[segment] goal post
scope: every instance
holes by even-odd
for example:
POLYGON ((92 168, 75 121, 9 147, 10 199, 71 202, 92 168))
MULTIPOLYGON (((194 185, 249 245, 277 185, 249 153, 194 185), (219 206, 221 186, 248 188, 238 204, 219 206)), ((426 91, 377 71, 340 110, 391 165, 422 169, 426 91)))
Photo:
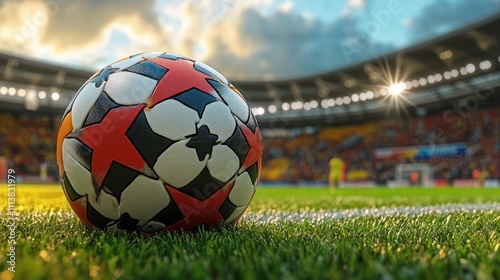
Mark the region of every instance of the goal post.
POLYGON ((395 171, 395 181, 396 185, 403 187, 411 186, 420 187, 433 187, 433 171, 432 167, 428 164, 424 163, 416 163, 414 164, 400 164, 396 166, 395 171))

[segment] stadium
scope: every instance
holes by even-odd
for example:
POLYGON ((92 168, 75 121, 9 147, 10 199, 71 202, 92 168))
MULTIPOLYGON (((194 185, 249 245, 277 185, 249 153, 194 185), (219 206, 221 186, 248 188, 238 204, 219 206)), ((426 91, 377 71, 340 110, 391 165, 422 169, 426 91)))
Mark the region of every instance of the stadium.
MULTIPOLYGON (((56 151, 58 133, 68 113, 66 107, 96 71, 116 59, 95 64, 71 63, 71 56, 53 60, 23 52, 3 49, 0 53, 0 179, 2 207, 2 254, 0 258, 0 279, 207 279, 261 278, 280 279, 466 279, 500 279, 500 93, 500 8, 497 1, 479 1, 477 15, 420 38, 392 48, 374 41, 382 32, 391 33, 392 20, 407 12, 403 4, 380 3, 365 14, 364 29, 333 46, 318 39, 321 50, 315 49, 320 61, 337 57, 340 62, 313 69, 286 56, 290 69, 269 70, 274 58, 281 60, 279 51, 273 52, 258 69, 243 75, 234 74, 243 68, 231 61, 230 52, 207 58, 207 62, 220 61, 216 68, 230 80, 248 102, 261 134, 263 150, 260 181, 252 201, 236 226, 200 230, 193 233, 166 233, 150 237, 119 235, 87 228, 72 211, 59 182, 61 178, 56 151), (332 157, 342 162, 338 177, 332 178, 332 157)), ((277 21, 287 23, 285 15, 301 9, 302 2, 270 1, 284 3, 266 16, 257 17, 240 1, 219 1, 217 5, 204 3, 210 16, 218 18, 250 17, 259 32, 273 33, 259 20, 272 22, 271 15, 276 15, 277 21)), ((51 27, 51 21, 70 21, 64 11, 71 8, 74 2, 52 1, 38 30, 51 27)), ((368 4, 363 1, 347 1, 338 22, 348 22, 368 4)), ((311 12, 304 12, 302 20, 312 26, 311 12)), ((133 45, 109 30, 108 37, 133 45)), ((26 35, 17 43, 28 44, 35 37, 26 35)), ((285 39, 287 46, 304 33, 285 39)), ((466 1, 456 1, 456 6, 467 6, 466 1)), ((241 48, 247 57, 256 54, 241 48)), ((189 11, 190 4, 179 4, 189 11)), ((15 4, 5 1, 1 7, 15 4)), ((408 27, 417 23, 405 21, 408 27)))

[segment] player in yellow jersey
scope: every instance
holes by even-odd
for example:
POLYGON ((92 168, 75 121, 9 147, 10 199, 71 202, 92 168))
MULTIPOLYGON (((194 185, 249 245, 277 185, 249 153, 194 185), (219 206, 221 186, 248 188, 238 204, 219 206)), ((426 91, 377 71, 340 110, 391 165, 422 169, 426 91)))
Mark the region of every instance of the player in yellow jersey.
POLYGON ((343 181, 344 179, 345 165, 344 161, 339 157, 335 156, 329 161, 329 166, 330 170, 329 175, 329 186, 331 190, 335 190, 334 189, 339 187, 339 183, 343 181))

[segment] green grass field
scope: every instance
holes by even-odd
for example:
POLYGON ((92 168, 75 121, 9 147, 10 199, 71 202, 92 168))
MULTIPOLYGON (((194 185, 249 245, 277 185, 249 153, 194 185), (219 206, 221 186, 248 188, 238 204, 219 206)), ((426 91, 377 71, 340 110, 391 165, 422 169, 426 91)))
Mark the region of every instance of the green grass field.
MULTIPOLYGON (((258 223, 243 219, 236 227, 228 227, 217 230, 203 230, 193 233, 167 233, 148 238, 137 236, 115 235, 87 229, 72 213, 59 186, 17 186, 16 207, 20 218, 17 224, 16 267, 15 275, 8 271, 7 255, 10 246, 7 242, 7 224, 5 208, 7 197, 6 185, 0 185, 2 206, 1 232, 0 279, 68 279, 202 279, 211 278, 234 279, 392 279, 444 279, 500 279, 500 211, 459 212, 447 214, 398 215, 385 217, 358 217, 314 223, 308 221, 292 222, 258 223)), ((407 206, 500 202, 500 189, 345 189, 330 193, 329 189, 311 188, 262 188, 257 193, 247 213, 274 213, 296 211, 407 206)))

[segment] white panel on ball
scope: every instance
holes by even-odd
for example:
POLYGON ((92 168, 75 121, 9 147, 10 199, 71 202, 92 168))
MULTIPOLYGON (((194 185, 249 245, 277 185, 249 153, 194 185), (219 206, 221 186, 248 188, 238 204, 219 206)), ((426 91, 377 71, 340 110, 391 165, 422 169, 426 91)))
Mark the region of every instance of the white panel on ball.
POLYGON ((241 215, 246 208, 246 206, 242 206, 234 209, 233 213, 224 221, 228 222, 232 222, 235 219, 240 215, 241 215))
POLYGON ((109 75, 107 83, 105 83, 104 91, 117 103, 123 105, 132 105, 144 103, 147 103, 156 86, 157 82, 156 80, 138 74, 124 71, 126 72, 119 72, 109 75))
POLYGON ((154 221, 149 221, 142 225, 139 225, 138 227, 141 231, 149 233, 154 233, 165 228, 166 225, 165 225, 162 223, 154 221))
POLYGON ((218 142, 224 142, 233 134, 236 127, 236 122, 229 108, 222 102, 218 101, 209 104, 206 106, 201 119, 198 124, 198 128, 204 125, 207 125, 211 133, 218 136, 218 142))
POLYGON ((235 175, 238 170, 240 166, 240 162, 238 157, 231 148, 225 145, 214 145, 212 153, 210 159, 208 160, 207 167, 212 177, 222 182, 226 182, 235 175))
POLYGON ((163 52, 148 52, 144 53, 137 55, 143 58, 154 58, 159 56, 165 53, 163 52))
POLYGON ((119 203, 116 198, 112 195, 104 191, 100 191, 98 198, 93 192, 88 194, 88 200, 93 207, 101 214, 106 217, 117 221, 120 217, 118 210, 119 203))
POLYGON ((66 138, 63 140, 62 147, 62 148, 65 154, 66 153, 78 162, 77 160, 79 157, 80 159, 82 155, 79 155, 78 152, 77 147, 81 145, 82 145, 77 139, 71 138, 66 138))
POLYGON ((244 206, 248 205, 251 199, 254 192, 254 187, 251 179, 248 172, 244 172, 235 179, 234 185, 229 194, 229 198, 232 203, 237 206, 244 206))
POLYGON ((68 178, 71 183, 73 188, 78 194, 82 196, 94 191, 91 173, 66 151, 70 149, 68 149, 67 145, 69 139, 65 139, 63 142, 63 154, 62 152, 64 169, 68 178))
POLYGON ((158 104, 149 110, 145 111, 147 120, 153 131, 163 136, 175 141, 185 139, 185 136, 191 135, 196 133, 196 125, 199 121, 198 114, 193 110, 187 107, 183 104, 175 100, 170 99, 158 104))
POLYGON ((119 68, 119 70, 122 70, 128 68, 145 60, 142 56, 134 56, 136 57, 128 58, 124 59, 110 65, 113 68, 119 68))
POLYGON ((226 85, 229 85, 229 83, 227 79, 221 74, 217 71, 211 67, 207 65, 200 61, 196 61, 196 64, 198 64, 202 66, 206 69, 213 73, 220 81, 221 82, 226 85))
POLYGON ((181 188, 185 186, 190 182, 197 177, 206 165, 208 158, 208 154, 203 161, 199 161, 197 154, 195 149, 187 147, 186 144, 189 140, 183 140, 173 144, 164 152, 159 156, 154 168, 156 172, 163 181, 169 185, 176 188, 181 188))
POLYGON ((115 197, 103 191, 100 192, 98 198, 93 188, 93 182, 91 173, 81 165, 73 158, 66 151, 63 155, 63 162, 68 178, 74 190, 81 195, 87 195, 87 200, 99 213, 108 218, 116 220, 120 217, 118 210, 118 202, 115 197))
POLYGON ((100 87, 96 88, 95 83, 88 83, 79 93, 76 98, 73 104, 72 111, 72 121, 73 131, 81 128, 88 114, 93 107, 96 101, 102 92, 103 87, 102 83, 100 87))
POLYGON ((221 92, 220 95, 223 99, 226 102, 233 113, 235 115, 244 123, 246 123, 249 117, 250 112, 250 108, 246 102, 239 94, 235 92, 234 93, 232 89, 228 89, 231 90, 231 94, 227 94, 227 92, 221 92))
POLYGON ((139 220, 139 225, 142 225, 152 218, 159 212, 166 207, 167 207, 171 200, 163 184, 160 180, 154 180, 142 175, 140 175, 125 188, 121 195, 119 210, 120 214, 129 213, 132 218, 139 220))

